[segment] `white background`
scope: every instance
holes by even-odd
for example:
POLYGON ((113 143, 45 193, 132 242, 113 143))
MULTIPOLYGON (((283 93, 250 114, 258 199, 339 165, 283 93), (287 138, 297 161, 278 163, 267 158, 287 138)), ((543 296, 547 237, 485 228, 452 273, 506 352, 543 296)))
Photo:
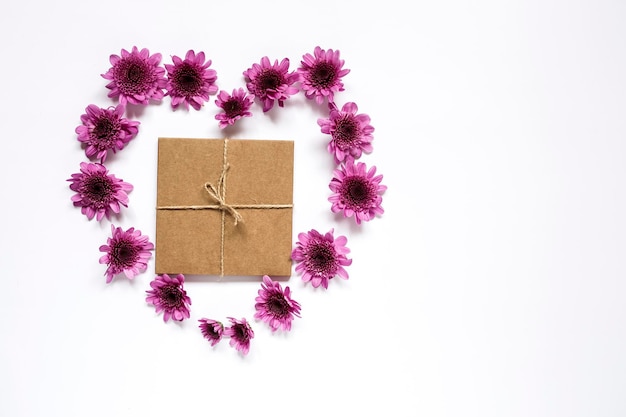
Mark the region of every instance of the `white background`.
MULTIPOLYGON (((21 416, 382 415, 395 416, 626 416, 625 258, 626 4, 622 1, 366 1, 62 1, 10 1, 0 14, 2 149, 0 153, 2 295, 0 300, 0 416, 21 416), (349 280, 333 279, 327 291, 306 286, 295 272, 287 283, 303 308, 290 333, 274 333, 253 318, 258 281, 220 282, 191 278, 185 287, 193 301, 190 321, 165 323, 143 299, 155 272, 153 263, 132 282, 121 277, 106 285, 98 248, 110 234, 110 221, 89 221, 71 203, 67 180, 86 159, 74 132, 87 105, 112 106, 102 75, 110 67, 108 56, 135 46, 163 54, 163 64, 191 49, 205 51, 218 75, 218 86, 229 91, 243 85, 242 72, 266 55, 272 59, 290 58, 293 70, 316 45, 339 50, 350 71, 336 102, 353 101, 372 118, 374 152, 361 158, 385 176, 384 215, 360 227, 331 213, 328 184, 334 165, 316 121, 322 112, 300 95, 286 102, 285 108, 264 114, 256 103, 254 117, 243 120, 231 137, 295 140, 294 234, 313 229, 347 235, 353 261, 349 280), (256 333, 249 356, 242 357, 224 341, 214 349, 199 334, 198 317, 225 318, 248 317, 256 333)), ((141 122, 139 136, 106 164, 112 173, 135 185, 128 208, 113 223, 154 236, 157 136, 220 137, 213 98, 201 111, 171 110, 168 99, 135 115, 141 122)))

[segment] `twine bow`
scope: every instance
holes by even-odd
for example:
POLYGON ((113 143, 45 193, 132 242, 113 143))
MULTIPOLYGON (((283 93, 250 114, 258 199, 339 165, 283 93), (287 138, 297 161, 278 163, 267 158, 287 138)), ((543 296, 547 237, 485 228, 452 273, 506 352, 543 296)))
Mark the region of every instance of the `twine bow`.
POLYGON ((217 209, 223 212, 227 212, 233 216, 234 220, 234 225, 237 225, 239 221, 242 221, 243 219, 241 215, 235 208, 235 206, 226 203, 225 198, 225 182, 226 174, 230 166, 227 162, 224 166, 216 187, 209 182, 204 183, 204 187, 207 192, 218 204, 217 209))

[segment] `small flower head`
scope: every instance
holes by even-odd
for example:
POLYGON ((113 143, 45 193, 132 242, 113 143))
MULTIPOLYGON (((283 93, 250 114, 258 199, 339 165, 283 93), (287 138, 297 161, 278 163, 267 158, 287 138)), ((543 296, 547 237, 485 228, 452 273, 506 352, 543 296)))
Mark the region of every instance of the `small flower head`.
POLYGON ((142 235, 140 230, 137 230, 132 227, 124 231, 122 228, 111 225, 111 232, 112 236, 107 239, 107 244, 100 246, 99 251, 106 253, 99 260, 99 264, 107 264, 107 268, 105 274, 107 277, 106 282, 110 283, 114 276, 123 272, 127 278, 132 279, 140 273, 146 270, 148 261, 152 255, 151 251, 155 246, 149 241, 148 236, 142 235))
POLYGON ((238 320, 229 316, 230 326, 224 329, 223 335, 230 338, 230 345, 236 349, 244 355, 247 355, 249 351, 251 338, 254 338, 254 332, 245 318, 238 320))
POLYGON ((163 98, 164 94, 163 90, 166 86, 165 70, 160 65, 162 57, 160 53, 150 54, 148 49, 144 48, 140 50, 134 45, 130 52, 122 48, 120 56, 112 54, 109 59, 112 66, 102 77, 110 81, 106 86, 110 91, 108 97, 119 97, 120 103, 124 105, 128 103, 134 104, 147 105, 150 100, 159 101, 163 98))
POLYGON ((332 138, 327 147, 328 151, 333 154, 336 163, 342 162, 349 155, 356 159, 360 158, 363 152, 367 153, 371 153, 373 149, 371 143, 373 139, 372 133, 374 129, 370 124, 370 117, 365 114, 357 114, 358 108, 356 104, 352 102, 347 102, 340 111, 333 103, 329 104, 330 112, 328 119, 318 119, 318 123, 321 128, 321 133, 330 134, 332 138))
POLYGON ((109 174, 104 165, 97 163, 92 163, 82 162, 80 165, 80 172, 72 174, 70 179, 66 180, 71 182, 69 188, 77 193, 70 198, 74 206, 81 207, 81 212, 86 215, 89 220, 95 217, 99 222, 104 216, 109 220, 111 213, 120 213, 120 205, 127 207, 128 203, 128 193, 134 188, 131 184, 115 177, 115 175, 109 174))
POLYGON ((255 306, 256 312, 254 317, 268 323, 273 332, 280 329, 287 331, 291 330, 291 323, 295 315, 300 317, 300 304, 291 298, 290 288, 287 286, 284 291, 279 283, 272 280, 269 276, 265 275, 263 278, 262 288, 258 292, 255 306))
POLYGON ((170 318, 177 321, 181 321, 190 317, 190 312, 189 308, 191 301, 184 289, 184 275, 180 274, 172 278, 167 273, 156 277, 150 284, 152 289, 147 291, 146 302, 153 304, 156 308, 156 313, 164 312, 163 319, 166 323, 170 318))
POLYGON ((211 346, 215 346, 221 339, 224 331, 224 327, 222 323, 218 321, 211 319, 202 318, 198 320, 200 323, 199 327, 205 339, 207 339, 211 344, 211 346))
POLYGON ((248 117, 252 116, 250 109, 253 103, 253 96, 248 95, 243 88, 233 89, 232 95, 230 95, 225 91, 220 91, 215 102, 218 107, 223 111, 215 115, 215 119, 219 121, 219 127, 222 129, 230 125, 234 125, 236 121, 244 117, 248 117))
POLYGON ((317 230, 313 229, 306 233, 300 233, 298 236, 299 240, 292 252, 291 258, 297 262, 296 271, 302 273, 302 279, 305 283, 310 281, 314 288, 321 286, 328 289, 329 280, 337 276, 348 280, 348 274, 343 266, 349 266, 353 261, 346 256, 351 250, 346 247, 347 239, 345 236, 334 237, 334 228, 322 236, 317 230))
POLYGON ((131 121, 123 117, 125 109, 124 105, 120 104, 115 107, 111 107, 106 109, 90 104, 86 109, 86 113, 80 116, 82 124, 76 127, 75 131, 78 135, 78 141, 85 145, 85 153, 88 158, 97 158, 104 164, 109 151, 115 152, 122 149, 135 137, 138 132, 139 121, 131 121))
POLYGON ((331 49, 325 50, 316 45, 313 55, 307 53, 303 57, 301 65, 297 70, 301 77, 301 87, 308 99, 315 99, 318 104, 322 104, 326 98, 330 102, 334 102, 334 93, 345 90, 341 78, 349 73, 350 69, 342 69, 345 60, 340 59, 340 51, 331 49))
POLYGON ((172 57, 173 65, 169 64, 165 64, 168 78, 165 95, 171 96, 171 107, 176 108, 182 104, 187 110, 190 104, 195 110, 199 110, 205 102, 209 100, 209 95, 214 94, 219 90, 215 83, 217 79, 216 71, 209 68, 212 62, 211 60, 205 60, 205 55, 203 51, 196 54, 192 49, 186 53, 184 61, 176 55, 172 57))
POLYGON ((380 185, 383 175, 376 175, 376 167, 372 166, 369 171, 364 163, 359 163, 355 164, 353 158, 348 157, 343 165, 334 171, 334 177, 330 182, 329 187, 333 193, 328 200, 332 203, 331 210, 334 213, 342 211, 345 217, 353 217, 358 225, 363 221, 367 221, 372 220, 375 216, 384 212, 381 205, 382 201, 382 195, 387 188, 385 185, 380 185))
POLYGON ((300 79, 296 72, 289 72, 289 59, 285 58, 279 64, 277 59, 272 65, 267 55, 261 59, 260 64, 253 64, 252 67, 243 72, 249 92, 256 97, 262 102, 263 112, 267 112, 274 106, 274 102, 277 101, 279 106, 283 107, 284 101, 294 94, 298 92, 298 88, 293 85, 300 79))

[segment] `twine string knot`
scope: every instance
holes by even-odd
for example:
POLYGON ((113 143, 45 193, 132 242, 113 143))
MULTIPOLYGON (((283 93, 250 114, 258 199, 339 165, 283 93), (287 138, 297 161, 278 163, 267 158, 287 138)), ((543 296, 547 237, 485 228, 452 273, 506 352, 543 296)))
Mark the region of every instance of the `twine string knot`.
POLYGON ((236 210, 234 206, 226 203, 225 198, 225 182, 226 174, 230 166, 227 162, 224 166, 216 187, 212 183, 208 182, 204 183, 204 187, 208 194, 217 202, 218 206, 217 208, 218 210, 227 212, 233 217, 234 221, 234 225, 239 224, 237 223, 244 220, 240 213, 236 210))

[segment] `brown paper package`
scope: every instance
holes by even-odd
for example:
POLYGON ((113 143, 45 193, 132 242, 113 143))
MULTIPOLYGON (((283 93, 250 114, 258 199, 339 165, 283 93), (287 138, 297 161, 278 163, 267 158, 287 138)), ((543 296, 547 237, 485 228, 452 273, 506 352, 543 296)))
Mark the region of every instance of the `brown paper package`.
POLYGON ((222 276, 291 276, 293 178, 293 141, 271 140, 158 138, 158 153, 155 270, 157 274, 215 275, 222 276), (235 225, 235 215, 216 200, 204 186, 220 189, 220 177, 224 173, 221 193, 225 206, 230 206, 242 217, 235 225))

